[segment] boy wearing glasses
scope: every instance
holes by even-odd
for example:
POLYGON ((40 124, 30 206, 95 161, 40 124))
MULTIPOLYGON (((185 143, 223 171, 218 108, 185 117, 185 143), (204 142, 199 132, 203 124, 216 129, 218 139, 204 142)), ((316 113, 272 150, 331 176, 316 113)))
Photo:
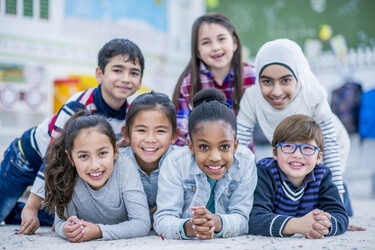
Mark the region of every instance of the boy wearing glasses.
POLYGON ((300 115, 293 115, 280 122, 275 131, 272 143, 273 149, 273 158, 264 158, 257 163, 258 181, 254 196, 254 205, 249 218, 249 234, 279 237, 286 237, 297 233, 311 239, 317 239, 344 233, 348 227, 349 220, 335 184, 332 181, 332 173, 325 165, 319 164, 322 160, 324 144, 323 135, 319 125, 310 116, 300 115))

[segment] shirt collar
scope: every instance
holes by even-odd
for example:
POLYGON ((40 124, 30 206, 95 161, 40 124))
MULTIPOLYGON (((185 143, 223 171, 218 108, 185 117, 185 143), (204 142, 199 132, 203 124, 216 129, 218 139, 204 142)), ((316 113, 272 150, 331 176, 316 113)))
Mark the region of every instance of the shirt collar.
MULTIPOLYGON (((214 77, 211 72, 207 69, 206 65, 202 62, 200 64, 200 71, 201 73, 206 75, 213 79, 214 77)), ((234 72, 232 68, 229 73, 226 77, 226 80, 228 77, 233 78, 234 76, 234 72)))
POLYGON ((301 186, 298 188, 294 185, 280 168, 276 161, 274 162, 277 164, 277 168, 278 168, 281 180, 281 182, 285 182, 286 183, 290 186, 291 186, 297 191, 301 189, 306 187, 308 183, 312 182, 316 180, 315 177, 314 171, 312 171, 308 174, 305 177, 301 186))

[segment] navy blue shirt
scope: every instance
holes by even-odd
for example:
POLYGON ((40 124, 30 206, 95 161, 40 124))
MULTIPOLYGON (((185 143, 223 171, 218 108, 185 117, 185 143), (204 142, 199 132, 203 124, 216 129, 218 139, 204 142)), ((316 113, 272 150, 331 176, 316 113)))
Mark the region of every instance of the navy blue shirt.
POLYGON ((349 220, 335 184, 332 181, 332 175, 330 170, 324 165, 318 164, 306 177, 301 187, 297 188, 287 177, 281 170, 276 161, 272 158, 266 158, 261 160, 257 163, 258 177, 258 183, 254 195, 254 205, 249 218, 249 234, 279 237, 291 236, 281 233, 288 221, 294 217, 301 217, 315 209, 319 209, 329 213, 331 216, 331 227, 328 236, 341 234, 345 232, 348 226, 349 220))

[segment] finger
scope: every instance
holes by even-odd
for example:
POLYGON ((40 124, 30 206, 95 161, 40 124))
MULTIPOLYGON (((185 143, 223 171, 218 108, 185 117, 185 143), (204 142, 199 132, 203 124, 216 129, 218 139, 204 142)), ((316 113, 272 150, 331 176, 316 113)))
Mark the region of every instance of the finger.
POLYGON ((192 227, 196 233, 204 234, 208 234, 207 233, 210 229, 210 227, 209 226, 205 226, 195 225, 193 223, 192 227))
POLYGON ((22 228, 20 228, 19 233, 19 234, 23 235, 22 234, 28 235, 32 234, 36 231, 39 226, 38 224, 27 221, 27 223, 26 221, 22 228))
POLYGON ((81 229, 82 231, 82 225, 78 224, 72 224, 68 223, 68 225, 67 223, 65 227, 64 225, 64 229, 67 233, 71 233, 81 229))
POLYGON ((323 235, 321 234, 313 228, 310 228, 309 232, 308 233, 315 239, 319 239, 323 238, 323 235))
POLYGON ((71 216, 66 220, 69 222, 76 222, 74 221, 78 220, 77 216, 71 216))
POLYGON ((84 226, 81 226, 76 229, 72 231, 67 232, 66 235, 68 239, 68 237, 71 238, 76 238, 80 235, 82 235, 83 227, 84 226))
POLYGON ((305 236, 306 238, 311 239, 315 239, 308 233, 306 233, 305 236))
POLYGON ((315 220, 320 221, 329 221, 328 216, 327 218, 324 214, 320 214, 315 216, 315 220))
POLYGON ((72 242, 81 242, 83 241, 85 237, 83 233, 82 235, 80 232, 80 234, 74 237, 69 237, 69 238, 67 237, 68 240, 72 242))
POLYGON ((330 213, 326 212, 324 212, 324 215, 329 219, 327 220, 331 220, 331 216, 330 213))
POLYGON ((200 225, 204 224, 208 222, 208 220, 203 218, 199 219, 193 218, 192 221, 193 224, 196 225, 200 225))
POLYGON ((313 212, 314 215, 318 215, 322 213, 322 211, 318 209, 314 209, 313 212))
POLYGON ((326 220, 322 220, 324 221, 320 221, 316 222, 318 223, 325 228, 327 228, 331 227, 331 222, 326 220))
POLYGON ((347 231, 366 231, 367 229, 368 228, 360 227, 362 226, 349 225, 347 231))
POLYGON ((208 239, 212 239, 214 236, 214 232, 215 228, 213 225, 207 232, 199 233, 197 234, 197 238, 200 239, 204 240, 208 239))
POLYGON ((325 226, 318 222, 314 223, 313 224, 313 229, 318 230, 322 230, 326 228, 325 226))
POLYGON ((214 226, 214 221, 212 220, 208 220, 210 221, 207 221, 203 223, 194 223, 193 221, 193 225, 198 226, 206 227, 210 227, 214 226))

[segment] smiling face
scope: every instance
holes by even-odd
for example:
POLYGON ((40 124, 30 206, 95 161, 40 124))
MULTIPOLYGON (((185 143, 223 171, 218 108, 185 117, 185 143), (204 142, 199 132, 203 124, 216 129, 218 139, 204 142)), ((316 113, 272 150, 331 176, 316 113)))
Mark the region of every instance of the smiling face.
POLYGON ((139 112, 130 127, 130 135, 126 135, 126 128, 123 127, 122 131, 128 141, 130 141, 130 145, 135 155, 138 164, 142 170, 149 174, 153 170, 157 169, 161 157, 166 153, 170 146, 170 145, 175 143, 177 136, 173 131, 171 123, 164 112, 160 108, 150 110, 146 110, 139 112))
POLYGON ((213 73, 218 71, 227 74, 229 73, 231 67, 231 63, 233 55, 237 48, 237 44, 234 40, 233 37, 225 27, 219 24, 213 23, 203 23, 199 29, 198 36, 198 56, 206 65, 209 70, 213 73))
POLYGON ((104 100, 111 108, 116 109, 120 109, 125 102, 126 98, 127 98, 133 94, 140 88, 142 79, 141 74, 141 67, 138 61, 134 64, 128 58, 121 55, 117 55, 109 60, 109 61, 105 67, 104 73, 98 66, 96 72, 96 80, 101 86, 102 95, 104 100))
POLYGON ((71 157, 78 174, 82 179, 88 183, 91 188, 98 190, 103 187, 112 174, 114 166, 114 161, 117 157, 118 153, 111 143, 107 135, 101 133, 95 128, 89 128, 81 131, 74 140, 73 148, 71 152, 71 157))
POLYGON ((196 162, 199 168, 210 178, 214 180, 219 180, 228 170, 232 166, 235 153, 238 145, 238 141, 235 137, 235 133, 230 125, 222 121, 208 121, 197 124, 192 134, 192 138, 188 140, 188 145, 191 152, 195 157, 196 162))
POLYGON ((271 106, 276 109, 282 109, 286 107, 294 97, 296 92, 297 81, 292 72, 284 66, 276 64, 273 64, 266 67, 261 73, 259 77, 259 81, 261 89, 262 95, 271 106))
MULTIPOLYGON (((301 186, 306 175, 310 173, 314 169, 315 165, 321 163, 323 152, 316 150, 314 154, 310 156, 303 155, 300 150, 300 148, 297 148, 294 153, 289 154, 282 152, 280 146, 276 148, 276 153, 274 148, 273 152, 273 156, 276 162, 277 161, 280 168, 283 172, 293 184, 297 187, 301 186)), ((311 140, 306 142, 293 142, 296 144, 309 144, 317 147, 315 140, 311 140)))

